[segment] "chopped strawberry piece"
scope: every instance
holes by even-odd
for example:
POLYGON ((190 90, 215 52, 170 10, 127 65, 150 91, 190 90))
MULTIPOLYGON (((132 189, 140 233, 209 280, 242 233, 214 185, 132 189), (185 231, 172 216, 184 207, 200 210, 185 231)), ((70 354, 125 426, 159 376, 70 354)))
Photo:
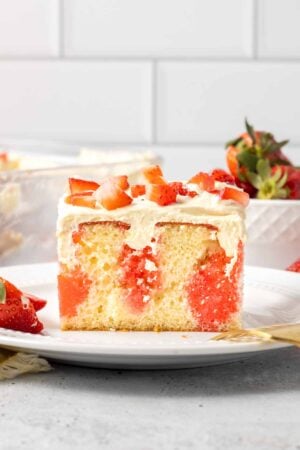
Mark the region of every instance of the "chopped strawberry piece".
POLYGON ((286 270, 300 273, 300 258, 297 260, 289 266, 288 266, 286 270))
POLYGON ((170 186, 174 189, 175 189, 177 195, 186 196, 192 197, 192 198, 198 195, 197 192, 189 190, 186 185, 185 185, 181 182, 170 182, 169 185, 170 186))
POLYGON ((148 167, 143 170, 143 174, 146 179, 149 183, 159 185, 163 185, 167 184, 166 180, 164 179, 162 170, 161 170, 160 166, 156 165, 153 165, 148 167))
POLYGON ((176 202, 176 198, 177 194, 175 188, 167 184, 163 185, 151 184, 146 187, 146 196, 148 200, 155 202, 159 205, 162 206, 166 206, 176 202))
POLYGON ((101 204, 105 209, 109 210, 113 210, 122 207, 130 205, 132 202, 132 198, 121 189, 118 185, 111 181, 105 181, 99 189, 99 193, 98 197, 101 204))
POLYGON ((200 186, 201 188, 202 189, 209 192, 214 189, 215 183, 215 182, 214 178, 210 175, 204 172, 200 172, 197 174, 188 181, 188 183, 192 184, 196 184, 200 186))
POLYGON ((229 184, 235 184, 235 178, 227 172, 221 169, 215 169, 211 172, 211 176, 215 179, 213 180, 229 184))
POLYGON ((139 197, 140 196, 145 195, 146 191, 146 189, 145 185, 132 185, 131 188, 131 194, 133 198, 139 197))
POLYGON ((225 187, 224 189, 220 191, 220 197, 224 200, 232 200, 246 207, 248 205, 249 201, 249 197, 248 193, 244 192, 234 188, 225 187))
POLYGON ((65 202, 74 206, 78 206, 91 208, 95 208, 96 206, 96 201, 92 196, 92 192, 81 192, 83 193, 74 194, 69 196, 65 198, 65 202))
POLYGON ((117 185, 120 189, 125 190, 129 188, 129 186, 128 177, 125 175, 121 175, 119 176, 111 176, 107 177, 102 180, 101 185, 108 182, 108 183, 112 183, 117 185))
POLYGON ((37 318, 36 311, 44 307, 47 302, 32 295, 23 293, 17 288, 6 280, 0 277, 1 296, 0 307, 0 327, 6 328, 19 331, 34 333, 38 333, 43 329, 43 325, 37 318))
POLYGON ((88 191, 94 191, 98 189, 100 185, 97 183, 92 181, 84 180, 73 178, 69 178, 69 185, 71 194, 76 194, 88 191))
POLYGON ((169 185, 170 186, 175 189, 176 193, 176 194, 184 196, 188 195, 189 191, 187 187, 181 182, 170 182, 169 185))

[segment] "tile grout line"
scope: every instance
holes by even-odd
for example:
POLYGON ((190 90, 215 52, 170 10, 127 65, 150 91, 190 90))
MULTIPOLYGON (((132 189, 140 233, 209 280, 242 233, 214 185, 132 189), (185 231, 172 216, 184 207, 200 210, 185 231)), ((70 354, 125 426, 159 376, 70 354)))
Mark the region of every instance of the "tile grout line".
POLYGON ((258 1, 256 0, 251 0, 253 1, 252 16, 252 46, 253 60, 258 60, 258 36, 259 26, 258 22, 259 18, 258 5, 258 1))
MULTIPOLYGON (((91 57, 77 56, 72 57, 64 55, 64 49, 62 47, 61 51, 61 56, 35 56, 31 55, 25 56, 0 56, 0 62, 21 62, 52 62, 54 63, 62 61, 69 63, 75 62, 98 63, 148 63, 155 60, 156 64, 163 62, 164 63, 169 63, 176 62, 186 64, 192 63, 223 64, 277 64, 281 65, 290 64, 300 64, 300 57, 287 57, 266 57, 254 59, 248 58, 232 58, 220 57, 216 58, 200 57, 154 57, 148 56, 135 57, 129 56, 127 57, 122 55, 109 57, 110 56, 96 56, 91 57)), ((62 42, 61 46, 64 47, 62 42)))
POLYGON ((59 1, 58 12, 58 38, 59 54, 59 58, 57 59, 64 59, 64 11, 64 0, 57 0, 59 1))
POLYGON ((157 61, 153 59, 152 62, 152 71, 151 76, 152 74, 151 87, 151 125, 152 139, 151 141, 152 145, 158 144, 157 143, 157 61))

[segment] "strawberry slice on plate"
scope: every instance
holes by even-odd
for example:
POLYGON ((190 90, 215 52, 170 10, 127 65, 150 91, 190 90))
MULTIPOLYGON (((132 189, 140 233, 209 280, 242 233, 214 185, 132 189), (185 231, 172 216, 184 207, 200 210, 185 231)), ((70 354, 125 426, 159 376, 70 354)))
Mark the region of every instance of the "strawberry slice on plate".
POLYGON ((43 328, 43 324, 39 320, 35 312, 46 306, 46 301, 38 298, 32 295, 23 293, 11 283, 0 277, 0 327, 20 331, 27 332, 35 334, 41 332, 43 328))

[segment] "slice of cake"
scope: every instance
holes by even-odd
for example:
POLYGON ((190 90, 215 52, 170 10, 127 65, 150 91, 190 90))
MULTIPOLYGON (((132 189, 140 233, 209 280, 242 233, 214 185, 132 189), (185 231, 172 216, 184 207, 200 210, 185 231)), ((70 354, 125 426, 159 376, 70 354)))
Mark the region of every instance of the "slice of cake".
POLYGON ((232 184, 232 177, 219 169, 211 174, 199 173, 186 183, 179 182, 167 183, 158 165, 144 169, 145 184, 129 186, 127 176, 111 177, 97 182, 74 179, 69 180, 70 192, 60 200, 57 235, 60 270, 58 278, 61 324, 63 330, 146 330, 191 331, 219 331, 239 326, 242 296, 243 246, 245 238, 244 221, 244 210, 248 202, 248 195, 232 184))

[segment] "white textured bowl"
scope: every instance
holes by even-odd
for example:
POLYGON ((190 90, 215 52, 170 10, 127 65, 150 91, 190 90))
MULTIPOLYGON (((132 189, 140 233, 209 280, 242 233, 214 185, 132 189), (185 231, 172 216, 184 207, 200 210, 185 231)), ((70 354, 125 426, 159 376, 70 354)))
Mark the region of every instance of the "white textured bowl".
POLYGON ((285 268, 300 257, 300 200, 257 200, 255 199, 250 201, 247 211, 247 221, 248 239, 246 249, 246 263, 252 265, 277 268, 285 268))

